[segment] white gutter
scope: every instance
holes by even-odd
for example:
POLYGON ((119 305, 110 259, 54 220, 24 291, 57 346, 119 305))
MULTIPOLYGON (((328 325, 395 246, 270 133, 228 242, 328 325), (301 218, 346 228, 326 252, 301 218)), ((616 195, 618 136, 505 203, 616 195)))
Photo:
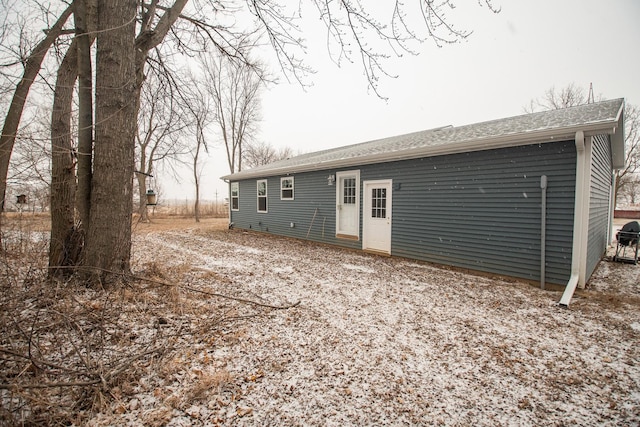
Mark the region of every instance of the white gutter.
MULTIPOLYGON (((585 142, 585 136, 583 131, 577 131, 575 135, 576 155, 576 183, 574 209, 574 216, 573 239, 571 269, 571 275, 560 300, 559 305, 566 308, 569 304, 577 286, 581 280, 581 268, 583 248, 583 234, 584 221, 585 216, 583 215, 585 194, 584 193, 584 184, 588 159, 586 155, 585 142)), ((584 282, 584 276, 581 281, 584 282)))
MULTIPOLYGON (((590 136, 604 133, 611 134, 615 132, 617 124, 608 120, 599 122, 568 126, 561 129, 556 128, 530 131, 519 133, 506 133, 484 137, 475 137, 471 139, 433 141, 427 145, 395 151, 385 151, 365 155, 353 153, 346 157, 334 157, 330 155, 326 158, 322 159, 323 152, 318 152, 318 158, 312 152, 308 155, 310 159, 297 164, 287 161, 283 161, 282 165, 274 164, 245 170, 220 177, 224 180, 240 180, 280 175, 350 167, 357 165, 371 164, 461 153, 528 145, 530 144, 569 140, 579 131, 586 136, 590 136)), ((342 148, 327 150, 332 152, 339 152, 343 149, 349 149, 350 145, 342 148)), ((442 130, 443 133, 455 132, 456 128, 442 130)))

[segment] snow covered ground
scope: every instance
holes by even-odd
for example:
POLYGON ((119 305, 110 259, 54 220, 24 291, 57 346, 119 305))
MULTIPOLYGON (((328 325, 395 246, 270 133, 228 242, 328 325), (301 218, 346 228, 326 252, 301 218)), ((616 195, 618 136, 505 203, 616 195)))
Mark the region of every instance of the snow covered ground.
POLYGON ((182 285, 163 322, 193 331, 179 338, 170 359, 140 367, 145 371, 135 381, 111 392, 114 399, 108 408, 92 418, 89 425, 361 426, 365 425, 528 426, 551 425, 640 425, 640 266, 603 262, 586 290, 578 291, 568 310, 557 306, 561 292, 544 291, 525 283, 475 275, 403 259, 381 257, 306 242, 240 231, 193 230, 135 234, 134 270, 182 285), (195 292, 196 289, 277 306, 299 305, 278 310, 195 292))

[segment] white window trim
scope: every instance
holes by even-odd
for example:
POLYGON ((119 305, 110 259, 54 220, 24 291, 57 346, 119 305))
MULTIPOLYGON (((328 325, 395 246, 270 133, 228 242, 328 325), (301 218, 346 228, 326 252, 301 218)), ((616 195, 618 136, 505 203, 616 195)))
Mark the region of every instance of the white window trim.
POLYGON ((239 211, 239 182, 234 182, 230 183, 230 207, 231 211, 239 211), (238 199, 238 207, 234 209, 233 206, 233 201, 234 197, 238 199), (237 195, 233 197, 233 189, 234 183, 237 188, 237 195))
POLYGON ((257 204, 256 208, 258 213, 268 213, 268 180, 264 179, 260 180, 256 180, 256 198, 257 204), (265 198, 266 206, 267 210, 261 210, 259 209, 260 205, 259 201, 261 197, 265 198), (265 192, 264 196, 259 195, 259 187, 261 182, 264 182, 265 186, 265 192))
MULTIPOLYGON (((280 200, 284 200, 288 201, 290 200, 294 200, 295 194, 295 181, 293 176, 288 176, 286 177, 281 177, 280 182, 280 200), (290 198, 288 197, 283 197, 283 181, 285 181, 286 180, 290 180, 292 185, 290 189, 292 194, 290 198)), ((289 188, 285 189, 289 191, 289 188)))

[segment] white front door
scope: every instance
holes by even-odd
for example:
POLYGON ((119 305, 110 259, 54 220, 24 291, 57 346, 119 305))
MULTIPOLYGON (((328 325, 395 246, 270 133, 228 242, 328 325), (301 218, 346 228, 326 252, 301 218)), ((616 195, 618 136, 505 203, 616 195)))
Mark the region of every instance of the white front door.
POLYGON ((392 210, 392 180, 379 180, 375 181, 363 181, 364 206, 363 211, 363 249, 387 254, 391 254, 391 232, 392 210))
POLYGON ((359 235, 360 180, 360 176, 359 171, 347 171, 336 173, 336 233, 337 237, 353 239, 358 239, 359 235))

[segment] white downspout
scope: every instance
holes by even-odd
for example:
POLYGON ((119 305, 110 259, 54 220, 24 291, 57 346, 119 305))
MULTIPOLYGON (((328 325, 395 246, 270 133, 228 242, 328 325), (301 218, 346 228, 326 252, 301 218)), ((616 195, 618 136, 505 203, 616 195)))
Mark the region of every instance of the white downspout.
POLYGON ((580 280, 580 270, 583 234, 583 220, 584 216, 582 211, 584 202, 584 183, 586 168, 585 138, 583 130, 575 133, 576 157, 576 178, 575 191, 574 214, 573 241, 572 250, 571 275, 560 300, 559 305, 566 308, 569 304, 577 286, 580 280))
POLYGON ((607 248, 612 244, 613 234, 613 227, 614 223, 613 223, 615 212, 615 206, 616 202, 615 197, 615 190, 617 183, 617 174, 615 170, 612 172, 611 187, 610 191, 609 208, 608 228, 607 237, 607 248))
POLYGON ((582 215, 582 229, 580 244, 579 275, 578 288, 584 289, 586 285, 587 273, 588 239, 589 235, 590 219, 591 182, 591 176, 592 154, 593 142, 592 137, 587 137, 584 141, 585 150, 584 155, 584 176, 582 186, 583 195, 582 200, 583 205, 580 211, 582 215))

